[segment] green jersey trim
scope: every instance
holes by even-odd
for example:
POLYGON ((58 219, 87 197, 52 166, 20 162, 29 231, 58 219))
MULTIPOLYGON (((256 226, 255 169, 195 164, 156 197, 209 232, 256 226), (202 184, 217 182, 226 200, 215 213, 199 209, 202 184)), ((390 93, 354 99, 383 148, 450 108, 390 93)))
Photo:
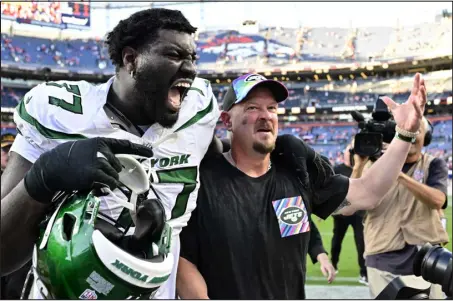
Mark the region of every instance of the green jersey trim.
POLYGON ((194 124, 200 120, 204 117, 211 112, 212 112, 214 104, 214 97, 211 97, 211 99, 209 105, 204 109, 198 112, 189 120, 176 130, 174 131, 177 132, 186 128, 194 124))

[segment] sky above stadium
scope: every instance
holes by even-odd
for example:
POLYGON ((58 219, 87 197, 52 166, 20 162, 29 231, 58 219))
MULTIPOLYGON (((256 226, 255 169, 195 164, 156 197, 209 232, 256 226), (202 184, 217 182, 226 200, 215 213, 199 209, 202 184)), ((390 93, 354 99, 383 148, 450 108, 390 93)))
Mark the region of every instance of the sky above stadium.
MULTIPOLYGON (((347 27, 352 26, 356 27, 373 26, 395 26, 398 20, 401 25, 412 25, 427 22, 433 22, 436 15, 441 13, 444 8, 451 12, 451 3, 447 2, 327 2, 218 2, 183 4, 163 2, 153 4, 158 7, 166 7, 181 10, 185 15, 195 26, 209 29, 230 28, 236 26, 246 20, 258 20, 262 25, 271 26, 294 27, 302 26, 321 27, 347 27)), ((101 37, 122 19, 126 18, 134 12, 150 6, 150 3, 143 3, 143 7, 138 7, 141 3, 134 2, 134 8, 110 9, 110 18, 106 18, 106 12, 102 10, 92 10, 92 20, 109 20, 103 25, 97 22, 92 32, 101 37)))

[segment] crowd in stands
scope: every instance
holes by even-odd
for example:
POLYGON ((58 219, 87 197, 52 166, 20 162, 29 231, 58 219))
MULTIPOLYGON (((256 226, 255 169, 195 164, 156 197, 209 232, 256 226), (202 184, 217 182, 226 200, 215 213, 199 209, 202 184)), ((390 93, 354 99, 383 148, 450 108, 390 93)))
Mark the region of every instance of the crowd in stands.
MULTIPOLYGON (((426 54, 447 55, 452 52, 451 36, 452 28, 451 19, 408 27, 343 28, 311 28, 307 27, 295 28, 263 28, 254 34, 246 33, 235 30, 229 30, 202 32, 197 35, 197 49, 199 56, 198 66, 200 70, 209 69, 212 64, 236 64, 252 68, 257 64, 286 64, 303 61, 315 61, 330 62, 388 60, 396 58, 408 58, 426 54)), ((75 40, 53 40, 35 37, 11 36, 2 32, 1 39, 1 62, 8 62, 43 65, 51 67, 63 67, 71 69, 81 68, 102 71, 113 71, 113 67, 108 59, 107 52, 100 39, 75 40)))
POLYGON ((16 36, 10 36, 2 33, 1 38, 1 59, 2 63, 12 62, 22 64, 33 64, 42 66, 69 68, 76 67, 81 67, 85 69, 102 70, 108 67, 113 68, 108 58, 108 53, 101 40, 51 40, 32 37, 16 36))

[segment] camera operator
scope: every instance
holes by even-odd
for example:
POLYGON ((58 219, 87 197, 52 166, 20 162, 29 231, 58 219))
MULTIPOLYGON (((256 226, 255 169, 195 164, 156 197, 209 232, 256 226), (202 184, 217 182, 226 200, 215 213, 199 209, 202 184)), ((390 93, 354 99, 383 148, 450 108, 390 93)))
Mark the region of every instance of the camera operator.
MULTIPOLYGON (((432 126, 425 117, 420 127, 420 131, 412 145, 398 180, 383 198, 378 206, 367 212, 364 222, 365 259, 371 295, 374 299, 395 277, 405 275, 414 275, 413 264, 415 256, 419 248, 427 242, 434 244, 446 244, 449 240, 448 235, 442 224, 440 213, 447 205, 447 187, 448 169, 444 160, 422 152, 422 148, 430 143, 432 136, 432 126)), ((439 299, 443 298, 441 287, 437 285, 431 285, 430 299, 439 299)))
MULTIPOLYGON (((368 281, 365 263, 363 255, 364 251, 363 224, 363 219, 365 211, 360 210, 350 216, 340 215, 332 215, 334 223, 333 234, 331 248, 331 257, 332 263, 337 273, 338 273, 338 265, 343 239, 350 225, 352 226, 354 233, 354 238, 356 246, 358 258, 358 262, 360 269, 360 276, 358 281, 364 285, 368 285, 368 281)), ((344 151, 344 163, 335 166, 334 170, 336 174, 340 174, 352 178, 359 178, 368 159, 368 157, 363 157, 353 153, 354 138, 349 145, 348 144, 344 151)))

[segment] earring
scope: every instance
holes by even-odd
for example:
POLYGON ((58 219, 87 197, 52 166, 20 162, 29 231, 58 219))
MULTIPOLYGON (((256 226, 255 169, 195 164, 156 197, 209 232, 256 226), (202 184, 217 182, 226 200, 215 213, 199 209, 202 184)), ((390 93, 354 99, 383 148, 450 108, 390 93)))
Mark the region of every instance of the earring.
POLYGON ((134 73, 133 69, 130 73, 130 75, 133 79, 134 77, 134 73))

